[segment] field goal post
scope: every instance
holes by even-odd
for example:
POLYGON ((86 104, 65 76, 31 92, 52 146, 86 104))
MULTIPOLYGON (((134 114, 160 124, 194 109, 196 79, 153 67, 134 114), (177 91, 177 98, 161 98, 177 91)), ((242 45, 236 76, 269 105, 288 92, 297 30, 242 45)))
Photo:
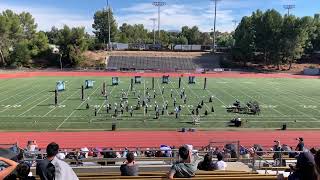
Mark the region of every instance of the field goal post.
POLYGON ((237 160, 238 162, 240 158, 240 141, 238 140, 233 140, 219 141, 215 141, 211 140, 209 143, 209 147, 208 149, 210 150, 214 148, 219 148, 217 149, 222 150, 226 148, 228 148, 229 149, 232 145, 232 148, 236 148, 234 150, 236 154, 237 160))

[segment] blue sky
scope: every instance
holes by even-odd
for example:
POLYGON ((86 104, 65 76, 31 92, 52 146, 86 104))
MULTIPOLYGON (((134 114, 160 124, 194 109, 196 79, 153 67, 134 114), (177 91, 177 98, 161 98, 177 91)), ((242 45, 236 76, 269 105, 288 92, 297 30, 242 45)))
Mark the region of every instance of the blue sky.
MULTIPOLYGON (((0 0, 0 11, 7 9, 11 9, 17 12, 27 11, 33 14, 38 24, 38 30, 49 30, 52 26, 61 27, 65 24, 72 26, 84 26, 88 32, 92 31, 93 16, 94 12, 106 7, 106 0, 0 0)), ((283 8, 283 4, 295 4, 296 8, 291 11, 297 16, 312 16, 316 13, 320 13, 320 0, 221 0, 218 4, 217 25, 217 29, 221 31, 232 31, 234 28, 233 20, 240 21, 242 17, 250 14, 257 9, 263 10, 273 8, 284 14, 286 12, 283 8)), ((162 29, 171 30, 178 30, 185 25, 191 26, 196 25, 203 31, 210 31, 213 25, 213 3, 209 0, 164 0, 168 3, 161 11, 161 17, 162 29)), ((116 18, 119 25, 123 23, 136 24, 134 23, 144 24, 148 29, 152 30, 152 22, 149 18, 157 17, 157 9, 151 5, 153 0, 109 0, 114 12, 116 18)))

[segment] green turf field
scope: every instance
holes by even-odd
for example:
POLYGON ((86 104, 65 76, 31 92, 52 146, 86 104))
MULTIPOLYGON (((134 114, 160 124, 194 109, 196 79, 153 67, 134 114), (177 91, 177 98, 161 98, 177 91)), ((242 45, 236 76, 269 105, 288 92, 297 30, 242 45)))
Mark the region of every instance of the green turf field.
MULTIPOLYGON (((203 78, 196 78, 196 84, 189 85, 186 77, 181 81, 188 99, 186 104, 179 98, 178 79, 170 78, 170 84, 162 84, 160 78, 155 78, 155 89, 157 93, 156 99, 151 99, 149 111, 146 115, 143 109, 134 111, 132 119, 127 112, 116 118, 112 118, 113 110, 107 115, 105 108, 106 102, 105 97, 101 96, 102 83, 106 81, 109 94, 109 101, 112 105, 119 101, 121 89, 129 93, 129 105, 136 106, 137 100, 130 91, 130 78, 120 78, 119 86, 111 86, 111 77, 35 77, 37 78, 13 79, 1 79, 0 96, 0 130, 31 131, 77 130, 110 130, 113 122, 117 122, 117 128, 123 129, 149 130, 147 129, 171 130, 183 127, 194 127, 206 129, 227 128, 227 122, 232 118, 239 116, 247 123, 242 127, 247 128, 278 128, 286 121, 289 128, 320 128, 320 84, 318 79, 240 79, 208 78, 208 89, 203 91, 203 78), (227 113, 225 107, 232 104, 237 99, 244 103, 251 100, 260 102, 261 110, 261 115, 251 115, 227 113), (192 125, 194 116, 191 116, 191 109, 204 99, 205 104, 201 111, 200 125, 192 125), (59 106, 54 106, 54 92, 56 80, 65 80, 67 89, 59 94, 59 106), (154 106, 154 100, 161 106, 166 99, 169 103, 169 109, 158 119, 153 119, 155 115, 154 106), (173 100, 170 96, 170 89, 173 89, 174 95, 177 99, 177 104, 182 104, 182 112, 178 119, 169 114, 174 111, 173 100), (86 79, 95 80, 94 88, 85 90, 85 101, 81 101, 81 87, 86 79), (93 105, 98 107, 98 114, 95 118, 93 105), (209 96, 214 96, 213 103, 208 102, 209 96), (165 87, 165 94, 161 94, 161 87, 165 87), (88 111, 85 107, 87 102, 91 107, 88 111), (206 117, 203 112, 207 109, 209 113, 206 117), (211 106, 215 107, 215 112, 211 113, 211 106)), ((137 92, 144 93, 146 88, 152 88, 151 78, 143 78, 142 83, 134 86, 137 92)), ((153 97, 153 91, 149 92, 153 97)))

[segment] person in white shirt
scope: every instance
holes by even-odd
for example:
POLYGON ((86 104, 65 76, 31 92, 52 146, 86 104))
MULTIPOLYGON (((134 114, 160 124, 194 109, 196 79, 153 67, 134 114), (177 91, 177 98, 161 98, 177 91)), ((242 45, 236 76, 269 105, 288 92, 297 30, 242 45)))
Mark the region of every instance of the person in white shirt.
POLYGON ((220 153, 218 153, 217 156, 218 161, 215 163, 215 170, 226 170, 227 165, 223 160, 223 155, 220 153))
POLYGON ((47 159, 42 160, 37 162, 36 172, 40 177, 41 180, 55 179, 56 180, 79 180, 77 176, 71 167, 65 162, 56 157, 59 151, 59 145, 53 142, 48 145, 46 150, 47 154, 47 159))

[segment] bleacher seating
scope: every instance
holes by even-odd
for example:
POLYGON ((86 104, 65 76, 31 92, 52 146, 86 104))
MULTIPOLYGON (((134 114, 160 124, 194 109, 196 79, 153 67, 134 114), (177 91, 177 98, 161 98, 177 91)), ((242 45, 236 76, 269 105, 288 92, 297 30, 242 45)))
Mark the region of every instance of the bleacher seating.
MULTIPOLYGON (((278 178, 274 175, 264 175, 258 174, 254 172, 228 171, 198 171, 195 176, 196 177, 190 178, 176 178, 182 180, 186 179, 205 180, 220 180, 224 179, 229 180, 242 180, 247 179, 268 180, 274 180, 278 178)), ((120 176, 120 173, 77 173, 77 177, 78 176, 80 180, 89 180, 116 179, 122 180, 127 179, 127 180, 132 179, 144 180, 151 179, 166 179, 167 175, 166 172, 141 172, 140 171, 139 176, 120 176)))
POLYGON ((110 68, 124 69, 147 70, 156 70, 165 71, 188 70, 194 70, 198 68, 206 68, 210 69, 219 68, 219 62, 212 57, 198 57, 194 58, 174 57, 145 57, 131 56, 133 57, 125 56, 110 56, 107 65, 107 69, 110 68))

